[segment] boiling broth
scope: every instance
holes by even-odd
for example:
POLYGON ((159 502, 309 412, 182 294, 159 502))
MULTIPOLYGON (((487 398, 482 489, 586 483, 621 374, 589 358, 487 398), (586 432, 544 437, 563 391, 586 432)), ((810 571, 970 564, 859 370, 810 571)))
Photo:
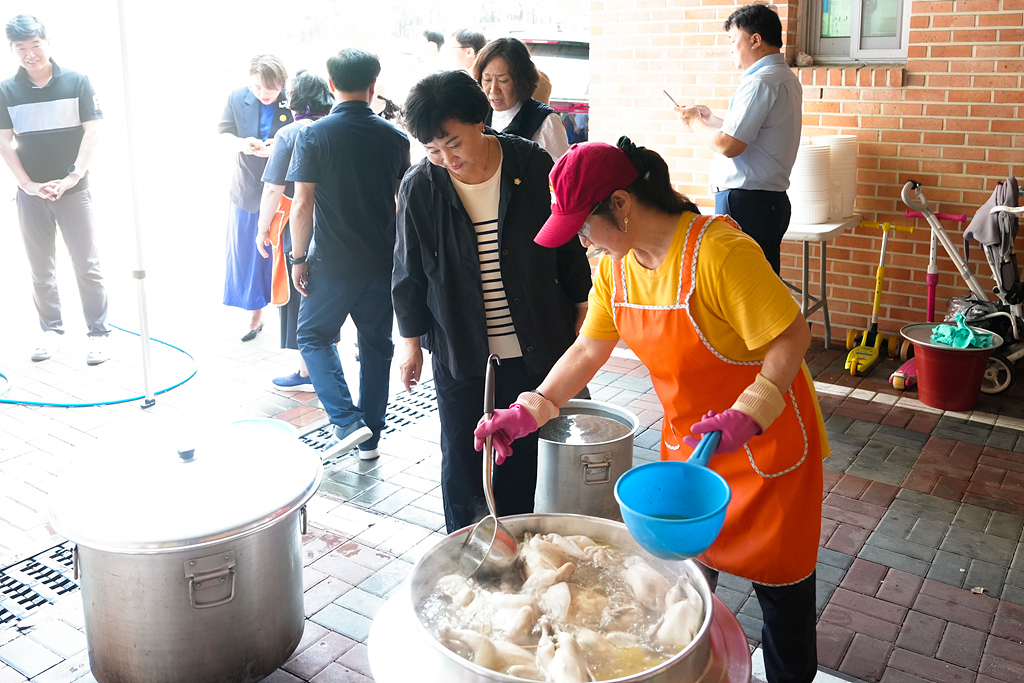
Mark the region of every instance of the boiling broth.
MULTIPOLYGON (((640 604, 625 580, 625 566, 623 562, 630 554, 612 546, 599 544, 618 555, 618 564, 608 567, 583 559, 569 558, 577 567, 568 580, 584 589, 598 594, 607 599, 607 606, 597 624, 593 619, 579 618, 573 623, 558 622, 559 628, 575 635, 584 626, 604 636, 613 632, 627 633, 636 638, 638 647, 587 649, 585 653, 589 669, 599 681, 634 675, 652 668, 676 655, 683 648, 662 646, 653 636, 664 613, 649 609, 640 604)), ((469 629, 497 641, 505 639, 502 631, 494 627, 495 612, 491 610, 473 610, 473 603, 461 607, 449 593, 436 587, 421 605, 419 611, 420 617, 429 632, 442 643, 446 642, 443 636, 447 629, 469 629)), ((467 582, 475 590, 516 596, 523 587, 523 576, 518 568, 494 583, 467 582)), ((542 635, 539 623, 518 645, 534 653, 542 635)), ((466 659, 472 659, 474 654, 448 646, 466 659)), ((524 539, 520 539, 521 556, 524 539)))

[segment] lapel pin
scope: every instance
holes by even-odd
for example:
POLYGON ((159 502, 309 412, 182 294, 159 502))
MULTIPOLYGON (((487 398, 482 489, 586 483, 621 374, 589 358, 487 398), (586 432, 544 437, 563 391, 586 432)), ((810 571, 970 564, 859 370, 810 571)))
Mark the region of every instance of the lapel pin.
POLYGON ((522 182, 521 181, 519 178, 515 178, 514 180, 514 184, 517 185, 518 185, 522 182))

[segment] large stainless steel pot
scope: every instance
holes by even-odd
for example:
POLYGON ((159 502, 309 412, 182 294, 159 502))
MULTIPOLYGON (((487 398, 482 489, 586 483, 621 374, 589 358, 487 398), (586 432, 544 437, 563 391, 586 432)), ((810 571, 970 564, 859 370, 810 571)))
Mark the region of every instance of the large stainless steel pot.
MULTIPOLYGON (((750 660, 745 638, 737 623, 732 630, 739 645, 731 649, 732 662, 723 656, 724 648, 713 644, 714 601, 706 580, 693 562, 664 562, 648 556, 636 543, 622 523, 593 517, 549 514, 504 517, 501 522, 514 534, 555 532, 565 535, 581 534, 624 548, 648 559, 652 566, 664 571, 673 580, 679 574, 687 574, 702 597, 705 607, 705 617, 701 629, 692 643, 675 656, 656 667, 632 676, 616 679, 617 683, 714 683, 749 680, 750 660)), ((428 654, 417 665, 430 675, 419 680, 442 681, 446 683, 522 683, 523 679, 492 671, 460 657, 436 640, 419 618, 420 607, 435 587, 437 580, 444 575, 458 572, 458 551, 469 532, 468 528, 451 534, 428 551, 414 567, 408 581, 409 615, 414 614, 415 632, 427 646, 428 654)), ((371 667, 375 659, 374 649, 377 644, 371 631, 370 646, 371 667)))
POLYGON ((564 433, 550 429, 551 423, 542 427, 539 433, 538 454, 538 471, 534 511, 538 513, 572 513, 621 521, 621 514, 614 496, 614 486, 619 477, 633 466, 633 437, 639 426, 638 418, 626 409, 609 403, 590 400, 570 400, 560 408, 560 416, 587 415, 611 420, 626 428, 620 436, 606 440, 585 438, 586 443, 566 443, 564 433))
POLYGON ((250 421, 228 425, 217 434, 198 439, 194 449, 179 451, 141 448, 105 456, 62 477, 51 496, 50 514, 54 529, 76 543, 76 566, 80 576, 88 647, 93 676, 101 683, 252 683, 266 677, 286 661, 299 642, 304 628, 301 538, 306 503, 318 488, 323 471, 317 454, 298 443, 290 426, 270 421, 250 421))

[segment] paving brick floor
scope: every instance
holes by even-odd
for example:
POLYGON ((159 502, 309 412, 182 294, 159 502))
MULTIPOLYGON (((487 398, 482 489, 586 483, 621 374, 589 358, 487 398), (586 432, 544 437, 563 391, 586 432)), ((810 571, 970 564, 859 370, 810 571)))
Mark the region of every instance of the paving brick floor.
MULTIPOLYGON (((1016 384, 1004 396, 983 396, 972 413, 948 413, 920 404, 914 391, 896 392, 884 381, 896 363, 885 362, 866 378, 851 377, 842 370, 842 352, 815 344, 806 358, 816 382, 834 454, 826 460, 822 529, 817 570, 819 662, 823 670, 865 681, 889 683, 1013 683, 1024 680, 1024 391, 1016 384)), ((414 408, 382 442, 382 458, 367 463, 350 454, 329 459, 320 493, 309 503, 310 533, 303 538, 306 633, 292 658, 267 681, 372 681, 365 643, 375 613, 407 576, 418 556, 442 537, 444 523, 438 484, 440 461, 436 415, 414 408)), ((293 371, 294 356, 278 350, 272 326, 253 343, 242 345, 226 322, 215 321, 177 343, 194 354, 200 373, 184 385, 158 397, 155 407, 140 411, 137 402, 81 408, 53 408, 0 404, 0 567, 62 541, 46 524, 46 500, 56 476, 125 433, 159 434, 185 419, 215 423, 256 416, 276 417, 314 435, 325 417, 314 393, 275 391, 268 378, 293 371)), ((80 596, 73 593, 0 628, 0 683, 90 681, 80 596)), ((0 355, 16 359, 1 369, 16 385, 0 398, 71 402, 99 394, 105 401, 138 389, 129 351, 132 340, 124 337, 114 345, 125 362, 95 382, 82 362, 29 364, 0 343, 0 355)), ((633 450, 635 464, 659 458, 661 410, 645 368, 625 350, 615 355, 590 385, 594 398, 629 408, 641 419, 633 450)), ((749 581, 723 575, 717 593, 737 615, 753 646, 760 640, 760 612, 749 581)), ((190 360, 161 349, 160 382, 170 383, 191 369, 190 360)), ((346 369, 354 367, 350 343, 341 344, 346 369)))

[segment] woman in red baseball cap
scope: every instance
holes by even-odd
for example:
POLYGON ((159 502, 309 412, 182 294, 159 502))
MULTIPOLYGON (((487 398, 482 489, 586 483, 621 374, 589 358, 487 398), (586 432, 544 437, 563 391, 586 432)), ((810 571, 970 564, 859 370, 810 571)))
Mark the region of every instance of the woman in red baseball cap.
POLYGON ((700 558, 714 587, 720 570, 752 580, 764 616, 763 643, 768 681, 811 682, 817 670, 815 634, 815 568, 821 523, 822 459, 830 452, 812 380, 803 359, 811 338, 807 324, 784 283, 775 274, 757 244, 726 216, 701 216, 696 206, 672 188, 666 163, 656 152, 639 148, 623 137, 617 147, 597 142, 576 145, 557 162, 550 176, 554 200, 551 215, 534 241, 552 248, 578 237, 584 246, 604 253, 597 268, 588 312, 579 336, 535 391, 522 394, 508 410, 498 410, 475 431, 478 445, 490 433, 501 460, 512 454, 511 441, 537 429, 597 373, 621 338, 646 366, 664 410, 661 459, 684 461, 702 433, 721 430, 722 439, 709 465, 729 482, 733 495, 720 536, 700 558))

